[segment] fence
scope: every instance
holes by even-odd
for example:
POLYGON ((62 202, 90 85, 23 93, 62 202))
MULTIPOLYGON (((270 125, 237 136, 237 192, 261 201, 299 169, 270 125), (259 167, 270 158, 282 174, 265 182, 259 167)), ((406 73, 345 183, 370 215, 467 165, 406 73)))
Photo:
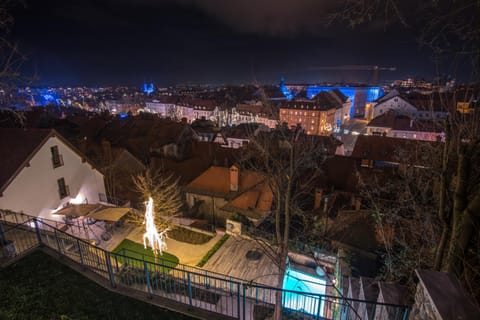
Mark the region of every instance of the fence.
POLYGON ((175 265, 167 261, 155 263, 133 258, 123 253, 114 253, 104 250, 60 230, 42 221, 30 219, 11 227, 0 230, 0 241, 11 240, 15 248, 3 249, 3 261, 42 245, 46 246, 107 280, 112 287, 126 287, 143 293, 150 298, 157 296, 175 301, 189 306, 206 310, 228 317, 239 319, 263 319, 273 313, 277 293, 280 294, 285 318, 304 319, 388 319, 402 320, 408 318, 408 308, 404 306, 392 305, 296 291, 280 289, 247 282, 221 275, 209 273, 204 270, 175 265), (357 310, 363 310, 360 315, 357 310))

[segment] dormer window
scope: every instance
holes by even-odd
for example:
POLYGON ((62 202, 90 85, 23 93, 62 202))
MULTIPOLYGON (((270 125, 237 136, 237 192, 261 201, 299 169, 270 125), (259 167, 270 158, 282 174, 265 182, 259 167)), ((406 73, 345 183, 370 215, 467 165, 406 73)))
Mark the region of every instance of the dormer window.
POLYGON ((56 168, 64 165, 62 156, 59 152, 58 146, 51 147, 52 164, 54 169, 56 168))

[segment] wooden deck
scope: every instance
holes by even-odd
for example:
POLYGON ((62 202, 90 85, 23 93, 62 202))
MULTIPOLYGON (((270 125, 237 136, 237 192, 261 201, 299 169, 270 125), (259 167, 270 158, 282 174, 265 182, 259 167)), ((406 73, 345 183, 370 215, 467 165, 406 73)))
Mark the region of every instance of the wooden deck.
POLYGON ((254 240, 249 240, 239 237, 231 236, 213 256, 209 260, 204 266, 203 269, 227 275, 245 280, 252 281, 269 286, 278 287, 278 268, 274 262, 263 252, 261 246, 254 240), (262 253, 260 259, 256 260, 247 259, 246 255, 249 250, 257 250, 262 253))

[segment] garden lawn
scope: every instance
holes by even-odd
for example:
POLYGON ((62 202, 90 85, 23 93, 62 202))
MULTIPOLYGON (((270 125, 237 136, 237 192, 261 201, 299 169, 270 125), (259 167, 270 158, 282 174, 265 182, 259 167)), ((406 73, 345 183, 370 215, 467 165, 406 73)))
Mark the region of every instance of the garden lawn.
POLYGON ((162 309, 152 305, 111 292, 64 265, 48 255, 40 251, 36 251, 0 271, 0 319, 46 319, 78 320, 95 319, 117 319, 121 320, 140 319, 149 320, 160 319, 164 320, 183 319, 195 319, 183 315, 162 309))
POLYGON ((124 239, 113 251, 113 253, 119 253, 118 260, 120 263, 124 263, 125 258, 122 256, 125 255, 126 256, 129 264, 133 264, 139 267, 143 268, 143 262, 131 260, 127 258, 133 258, 149 262, 162 264, 170 268, 176 267, 180 260, 175 256, 171 254, 165 252, 155 260, 153 252, 150 248, 146 249, 144 248, 143 244, 140 244, 127 239, 124 239))

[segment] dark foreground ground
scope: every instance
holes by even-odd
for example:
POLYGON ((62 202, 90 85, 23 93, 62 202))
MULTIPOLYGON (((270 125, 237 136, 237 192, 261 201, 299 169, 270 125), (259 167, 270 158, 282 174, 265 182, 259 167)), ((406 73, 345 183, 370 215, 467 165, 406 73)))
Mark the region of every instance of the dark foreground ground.
POLYGON ((111 292, 91 281, 77 272, 71 269, 42 252, 36 251, 0 271, 0 320, 7 319, 59 319, 63 320, 78 319, 160 319, 164 320, 173 319, 194 319, 183 315, 169 311, 111 292))

